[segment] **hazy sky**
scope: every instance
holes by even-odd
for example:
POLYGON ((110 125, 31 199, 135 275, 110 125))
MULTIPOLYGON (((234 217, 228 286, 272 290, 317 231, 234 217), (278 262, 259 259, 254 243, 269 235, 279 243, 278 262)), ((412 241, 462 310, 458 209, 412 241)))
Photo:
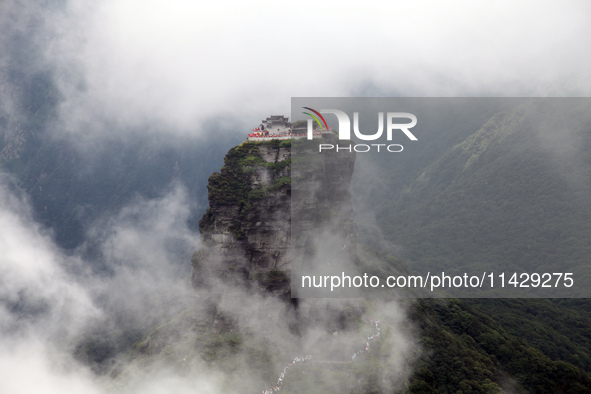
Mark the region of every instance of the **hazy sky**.
POLYGON ((53 13, 48 24, 46 55, 49 63, 56 66, 65 98, 63 113, 74 130, 81 122, 88 125, 106 117, 130 125, 151 121, 161 121, 177 130, 195 133, 200 131, 200 122, 211 117, 240 117, 252 125, 271 113, 288 113, 291 96, 339 96, 376 95, 443 96, 472 95, 587 95, 591 89, 589 39, 591 35, 591 5, 586 1, 459 1, 365 2, 346 5, 336 1, 300 1, 295 3, 222 1, 202 2, 175 0, 166 1, 107 0, 98 2, 82 1, 70 2, 63 11, 53 13))
MULTIPOLYGON (((590 43, 591 31, 591 4, 587 1, 418 1, 396 2, 368 1, 345 4, 339 1, 253 2, 225 1, 140 0, 64 1, 54 7, 45 2, 0 0, 0 111, 13 115, 10 88, 2 71, 14 53, 4 50, 17 32, 28 35, 37 53, 28 68, 50 71, 56 83, 60 114, 56 129, 70 133, 99 136, 114 126, 117 132, 152 125, 173 134, 209 137, 213 121, 219 129, 242 134, 270 114, 289 114, 291 96, 450 96, 479 95, 588 96, 591 91, 590 43)), ((97 223, 89 234, 102 236, 100 244, 112 265, 114 277, 103 282, 95 278, 72 278, 64 267, 84 263, 81 256, 64 254, 52 241, 51 234, 34 222, 28 198, 15 192, 11 177, 0 175, 0 392, 100 392, 88 369, 70 360, 67 345, 54 344, 56 338, 75 341, 80 327, 105 313, 94 301, 97 295, 109 295, 109 301, 125 310, 135 309, 134 300, 152 293, 165 294, 168 286, 183 296, 192 293, 187 281, 179 285, 178 268, 164 265, 172 256, 163 233, 192 249, 198 246, 185 224, 190 199, 180 187, 158 200, 136 202, 97 223), (12 308, 20 303, 36 312, 23 317, 12 308), (55 354, 63 358, 56 371, 55 354)), ((147 307, 158 307, 158 300, 151 300, 147 307)), ((168 386, 150 392, 168 392, 168 386)), ((202 391, 216 392, 214 385, 202 391)))

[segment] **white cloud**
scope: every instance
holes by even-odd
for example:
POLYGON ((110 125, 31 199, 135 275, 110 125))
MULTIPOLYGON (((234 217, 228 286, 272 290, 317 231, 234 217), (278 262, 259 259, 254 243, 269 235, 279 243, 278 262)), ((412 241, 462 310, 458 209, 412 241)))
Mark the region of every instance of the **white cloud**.
POLYGON ((591 57, 587 48, 591 36, 590 7, 587 2, 575 1, 560 4, 548 1, 502 2, 487 3, 468 1, 446 2, 367 2, 353 6, 334 1, 293 3, 218 1, 214 2, 109 0, 97 3, 72 3, 63 19, 59 19, 60 33, 50 48, 49 56, 62 70, 62 90, 67 94, 62 113, 73 129, 107 119, 134 126, 145 123, 163 122, 178 131, 199 133, 201 122, 214 116, 236 116, 253 123, 270 113, 287 113, 291 96, 336 96, 356 94, 453 95, 553 95, 588 94, 591 87, 588 64, 591 57))
POLYGON ((0 173, 0 249, 3 253, 0 257, 0 369, 2 376, 0 380, 0 392, 15 393, 96 392, 89 381, 84 368, 74 363, 66 352, 54 352, 53 347, 67 346, 80 331, 89 319, 99 317, 101 313, 95 306, 85 288, 66 272, 63 267, 70 258, 62 254, 43 230, 33 221, 26 198, 16 193, 9 177, 0 173))
POLYGON ((41 343, 30 340, 27 344, 20 342, 16 349, 7 350, 0 344, 0 371, 2 371, 2 379, 0 379, 0 389, 3 393, 20 394, 36 393, 43 394, 72 393, 80 393, 95 394, 101 392, 89 371, 79 365, 74 363, 71 359, 67 360, 66 365, 57 365, 55 355, 51 355, 45 343, 41 343))
MULTIPOLYGON (((23 32, 33 21, 47 18, 42 28, 46 60, 54 71, 61 94, 61 126, 73 133, 100 135, 115 124, 117 131, 156 124, 171 133, 209 135, 208 120, 237 118, 246 130, 271 113, 288 113, 292 96, 346 96, 354 94, 453 95, 588 95, 591 89, 589 39, 591 33, 589 2, 511 1, 486 2, 474 1, 366 2, 350 5, 339 2, 300 1, 295 3, 222 1, 200 2, 175 0, 163 1, 106 0, 99 2, 71 1, 62 12, 25 7, 8 0, 0 10, 0 22, 6 23, 5 15, 25 13, 15 29, 23 32)), ((72 276, 64 267, 84 264, 79 256, 65 256, 33 220, 27 201, 9 188, 10 181, 3 177, 0 181, 0 347, 0 392, 97 392, 97 384, 86 369, 68 358, 70 347, 87 323, 103 317, 103 311, 95 305, 94 297, 101 296, 106 306, 130 313, 137 322, 175 298, 192 292, 170 260, 178 246, 196 248, 183 220, 187 213, 187 200, 182 189, 175 189, 163 199, 141 200, 97 224, 93 230, 113 275, 104 279, 72 276)), ((404 375, 403 361, 413 352, 408 336, 401 336, 393 364, 398 375, 404 375)), ((166 392, 168 385, 187 391, 192 382, 161 379, 148 392, 166 392)), ((394 308, 392 321, 403 326, 405 317, 394 308)), ((214 393, 216 385, 206 380, 198 382, 214 393)), ((0 89, 5 89, 5 80, 0 79, 0 89)), ((10 39, 2 35, 1 45, 10 39)), ((13 105, 2 109, 11 113, 13 105)))
POLYGON ((16 328, 25 330, 34 328, 32 335, 42 334, 46 337, 51 337, 59 330, 60 334, 76 332, 85 320, 99 313, 84 288, 74 281, 63 267, 70 259, 59 251, 50 238, 33 220, 26 198, 15 193, 7 176, 0 174, 0 249, 3 253, 0 257, 0 298, 4 316, 11 316, 0 321, 0 329, 12 330, 16 328), (19 309, 12 313, 6 309, 8 305, 19 309))
MULTIPOLYGON (((167 196, 152 200, 137 200, 117 213, 98 222, 89 236, 96 236, 100 247, 105 253, 104 265, 110 269, 110 273, 90 273, 89 267, 98 262, 75 254, 67 255, 53 243, 50 233, 34 222, 28 199, 15 185, 10 177, 0 173, 0 312, 0 393, 92 393, 105 392, 99 378, 82 363, 73 357, 73 352, 89 332, 93 334, 100 331, 103 340, 118 342, 126 330, 145 328, 195 301, 190 284, 190 270, 189 255, 197 246, 196 237, 187 229, 186 222, 189 212, 186 194, 182 187, 173 188, 167 196), (186 260, 178 263, 179 249, 185 250, 186 260), (117 315, 126 317, 123 322, 115 320, 117 315)), ((171 376, 163 376, 160 380, 153 379, 152 393, 163 392, 157 388, 171 376)), ((171 382, 187 391, 190 382, 179 381, 171 382)), ((208 378, 202 378, 202 385, 207 386, 208 378)))

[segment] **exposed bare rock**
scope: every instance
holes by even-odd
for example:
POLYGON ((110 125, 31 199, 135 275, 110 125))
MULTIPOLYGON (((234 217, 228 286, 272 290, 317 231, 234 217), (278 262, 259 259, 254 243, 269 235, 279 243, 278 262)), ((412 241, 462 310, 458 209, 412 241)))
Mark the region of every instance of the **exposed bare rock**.
POLYGON ((240 285, 259 289, 286 298, 290 298, 291 244, 299 254, 312 245, 310 236, 323 225, 329 225, 339 236, 348 240, 347 253, 355 253, 355 227, 351 217, 351 207, 349 187, 354 165, 354 155, 314 155, 313 150, 318 142, 298 141, 298 160, 305 160, 307 165, 299 166, 296 185, 298 198, 292 206, 292 141, 251 142, 247 141, 229 151, 220 172, 211 175, 208 186, 210 208, 199 223, 203 247, 194 253, 192 260, 193 267, 192 282, 195 289, 211 295, 222 293, 222 289, 240 285), (297 212, 298 240, 292 240, 292 212, 297 212))

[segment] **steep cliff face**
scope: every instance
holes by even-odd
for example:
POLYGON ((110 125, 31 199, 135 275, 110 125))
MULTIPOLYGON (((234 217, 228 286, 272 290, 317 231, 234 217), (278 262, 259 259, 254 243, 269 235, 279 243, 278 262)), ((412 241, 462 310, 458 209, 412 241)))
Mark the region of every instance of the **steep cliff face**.
MULTIPOLYGON (((357 258, 356 225, 352 218, 353 211, 351 201, 350 188, 355 162, 355 152, 329 150, 319 153, 318 145, 320 141, 296 141, 294 147, 294 164, 292 168, 292 243, 294 272, 298 275, 303 272, 310 274, 311 272, 320 273, 331 264, 334 272, 334 263, 337 259, 343 268, 345 260, 352 264, 357 258)), ((324 143, 337 144, 335 135, 326 135, 320 142, 324 143)))
POLYGON ((200 222, 200 229, 202 240, 202 248, 193 255, 192 262, 193 266, 192 281, 195 288, 214 291, 220 280, 227 285, 237 282, 249 285, 255 284, 267 290, 285 292, 289 269, 290 209, 291 179, 291 141, 272 141, 267 143, 246 142, 230 150, 226 156, 221 171, 210 176, 208 186, 210 207, 200 222))
MULTIPOLYGON (((349 188, 355 159, 354 154, 342 155, 329 154, 323 155, 313 154, 318 141, 294 141, 295 149, 290 141, 274 141, 264 142, 245 142, 229 151, 220 172, 210 175, 208 186, 210 207, 199 223, 203 247, 192 256, 192 283, 195 288, 210 293, 222 292, 224 287, 242 285, 286 297, 290 295, 290 278, 293 254, 305 255, 305 251, 313 249, 314 230, 328 226, 341 238, 355 241, 355 227, 351 217, 351 206, 349 188), (294 180, 292 186, 292 148, 297 150, 294 180), (292 241, 292 227, 296 224, 296 238, 292 241), (296 192, 297 200, 292 201, 292 188, 296 192), (297 216, 296 222, 292 222, 292 216, 297 216)), ((354 242, 348 242, 347 254, 355 251, 354 242)))

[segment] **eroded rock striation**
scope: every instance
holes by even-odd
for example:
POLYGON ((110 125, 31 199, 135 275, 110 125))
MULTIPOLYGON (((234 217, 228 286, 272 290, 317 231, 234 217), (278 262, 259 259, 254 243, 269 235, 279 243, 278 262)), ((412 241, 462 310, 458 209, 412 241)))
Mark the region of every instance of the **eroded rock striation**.
MULTIPOLYGON (((318 238, 318 230, 327 227, 347 244, 346 252, 350 254, 355 252, 355 226, 351 216, 352 211, 349 190, 355 159, 354 154, 317 154, 318 141, 284 141, 275 140, 263 142, 245 142, 229 151, 226 155, 222 169, 210 176, 208 186, 210 207, 200 222, 202 246, 192 257, 192 282, 195 290, 210 294, 220 294, 226 289, 236 286, 243 286, 274 294, 280 297, 290 298, 290 276, 294 254, 303 255, 314 247, 314 243, 318 238), (297 220, 292 223, 292 216, 297 216, 297 220), (296 229, 296 234, 292 234, 292 227, 296 229)), ((344 247, 337 251, 342 255, 344 247)))

